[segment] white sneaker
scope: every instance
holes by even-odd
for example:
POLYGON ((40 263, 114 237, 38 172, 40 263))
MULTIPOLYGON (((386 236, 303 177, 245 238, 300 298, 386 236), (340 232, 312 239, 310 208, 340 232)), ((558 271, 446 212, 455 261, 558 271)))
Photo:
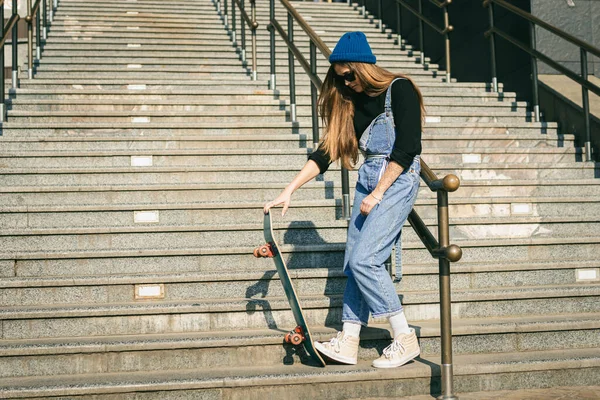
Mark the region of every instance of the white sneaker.
POLYGON ((384 349, 381 357, 373 361, 372 366, 378 368, 392 368, 401 366, 420 355, 420 349, 414 329, 410 328, 411 334, 401 334, 393 341, 391 345, 384 349))
POLYGON ((337 336, 328 342, 316 342, 314 343, 317 350, 324 355, 333 360, 341 363, 354 365, 357 364, 359 342, 359 338, 347 335, 342 331, 337 333, 337 336))

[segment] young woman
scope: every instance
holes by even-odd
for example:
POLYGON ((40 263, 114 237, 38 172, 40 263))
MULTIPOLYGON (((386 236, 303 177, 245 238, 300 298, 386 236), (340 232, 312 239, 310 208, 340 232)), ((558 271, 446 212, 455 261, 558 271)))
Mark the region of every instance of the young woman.
POLYGON ((331 65, 322 86, 319 101, 320 113, 324 123, 325 133, 319 147, 311 156, 301 171, 277 198, 264 206, 265 214, 271 207, 283 205, 283 215, 290 205, 291 195, 301 186, 326 170, 332 161, 340 161, 343 166, 351 170, 357 162, 360 148, 365 160, 359 169, 350 224, 349 224, 343 269, 348 278, 343 299, 343 330, 328 342, 317 342, 316 347, 322 354, 341 363, 357 364, 360 328, 368 324, 369 314, 376 318, 388 318, 393 331, 394 340, 373 363, 373 367, 388 368, 400 366, 418 356, 420 350, 414 330, 409 327, 394 285, 384 266, 395 244, 398 264, 400 268, 400 232, 416 199, 420 181, 421 125, 424 110, 421 93, 412 81, 404 75, 392 73, 375 65, 376 60, 363 32, 348 32, 341 37, 329 59, 331 65))

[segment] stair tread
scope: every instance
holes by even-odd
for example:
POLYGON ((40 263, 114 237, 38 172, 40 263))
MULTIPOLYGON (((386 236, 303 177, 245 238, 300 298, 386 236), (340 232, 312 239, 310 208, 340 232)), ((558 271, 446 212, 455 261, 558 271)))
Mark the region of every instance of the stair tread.
MULTIPOLYGON (((236 272, 211 271, 205 272, 124 274, 68 276, 32 276, 4 277, 0 282, 0 288, 51 287, 144 284, 157 283, 221 282, 232 281, 240 282, 262 280, 279 280, 276 270, 252 269, 241 269, 236 272)), ((521 271, 567 269, 579 269, 600 268, 600 261, 596 260, 564 259, 559 261, 551 260, 539 260, 526 263, 520 262, 498 262, 493 265, 483 262, 466 262, 462 261, 452 266, 452 271, 457 274, 465 273, 521 271)), ((292 279, 304 279, 346 277, 339 266, 329 267, 293 268, 289 270, 292 279)), ((432 260, 429 264, 405 264, 402 268, 403 276, 430 274, 437 275, 437 268, 436 261, 432 260)))
MULTIPOLYGON (((270 296, 265 299, 239 298, 201 299, 173 301, 165 301, 158 303, 143 303, 137 302, 102 304, 91 304, 16 306, 5 307, 0 310, 0 319, 22 319, 92 317, 140 315, 230 312, 247 312, 247 305, 258 301, 264 310, 289 310, 289 304, 286 297, 270 296)), ((454 303, 502 300, 522 300, 531 299, 600 296, 600 283, 577 283, 563 285, 510 287, 469 289, 455 289, 452 294, 454 303)), ((341 295, 300 295, 300 301, 305 310, 327 308, 341 305, 341 295)), ((405 292, 403 296, 403 302, 406 306, 425 303, 434 304, 439 302, 439 291, 423 291, 405 292)))
MULTIPOLYGON (((241 347, 248 346, 281 345, 282 329, 246 329, 245 330, 135 335, 120 335, 85 337, 70 337, 12 340, 1 340, 0 346, 3 356, 17 356, 51 354, 93 353, 97 352, 144 351, 184 348, 241 347)), ((454 318, 453 323, 453 334, 457 336, 508 333, 543 332, 561 330, 579 330, 600 328, 599 312, 561 315, 479 318, 454 318)), ((440 326, 438 320, 415 321, 410 324, 417 329, 417 337, 440 337, 440 326)), ((390 339, 389 325, 373 323, 362 331, 361 339, 390 339)), ((337 331, 334 327, 311 326, 311 331, 316 340, 326 340, 337 331)))
MULTIPOLYGON (((202 388, 250 387, 261 385, 285 385, 327 382, 353 382, 369 380, 381 381, 395 379, 428 378, 439 375, 439 370, 431 365, 439 365, 441 359, 434 357, 418 357, 414 362, 403 367, 386 370, 378 370, 371 367, 369 361, 362 361, 355 366, 330 365, 323 369, 304 365, 238 368, 174 370, 170 371, 93 374, 74 376, 34 377, 4 379, 0 386, 0 394, 22 396, 74 395, 78 394, 113 393, 137 391, 151 391, 202 388)), ((458 355, 454 357, 454 376, 507 372, 514 373, 545 369, 563 369, 589 367, 597 367, 600 363, 600 349, 592 348, 577 349, 472 355, 458 355)))

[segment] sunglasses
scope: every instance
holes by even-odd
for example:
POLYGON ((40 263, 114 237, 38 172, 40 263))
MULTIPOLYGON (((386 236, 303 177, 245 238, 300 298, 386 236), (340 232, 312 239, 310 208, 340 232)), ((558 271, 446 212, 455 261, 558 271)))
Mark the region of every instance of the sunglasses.
POLYGON ((342 83, 345 81, 350 82, 351 82, 355 81, 356 77, 354 72, 352 71, 348 72, 343 75, 337 75, 336 73, 336 79, 342 83))

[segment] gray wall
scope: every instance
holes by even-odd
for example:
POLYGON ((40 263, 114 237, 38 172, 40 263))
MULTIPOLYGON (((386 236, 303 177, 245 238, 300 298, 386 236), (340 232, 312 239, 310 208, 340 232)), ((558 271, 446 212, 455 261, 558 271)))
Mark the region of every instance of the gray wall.
MULTIPOLYGON (((600 0, 572 0, 574 7, 569 6, 570 0, 531 0, 531 13, 546 22, 600 49, 600 0)), ((536 28, 538 50, 575 72, 580 73, 580 53, 578 47, 551 33, 542 28, 536 28)), ((589 73, 600 77, 600 59, 588 55, 589 61, 588 65, 589 73)), ((538 66, 540 73, 551 74, 557 74, 555 70, 540 62, 538 66)))

